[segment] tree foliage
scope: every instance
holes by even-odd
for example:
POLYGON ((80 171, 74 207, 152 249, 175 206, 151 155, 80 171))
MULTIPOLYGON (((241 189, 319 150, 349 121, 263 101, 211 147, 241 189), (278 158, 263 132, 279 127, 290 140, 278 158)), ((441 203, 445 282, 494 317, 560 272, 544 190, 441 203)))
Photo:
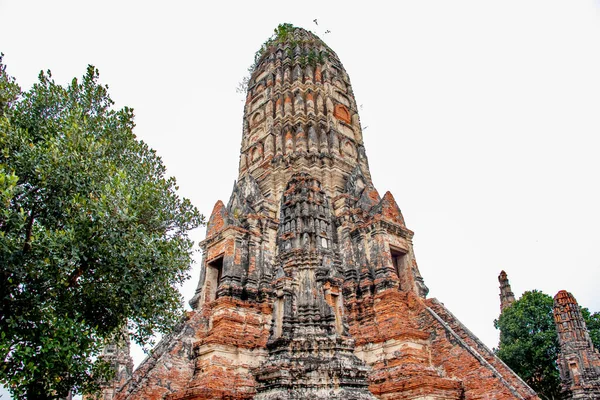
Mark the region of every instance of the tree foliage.
POLYGON ((588 308, 582 307, 581 309, 582 315, 586 323, 587 328, 591 339, 595 349, 600 349, 600 312, 591 313, 588 308))
MULTIPOLYGON (((561 393, 559 372, 556 363, 559 351, 559 344, 553 317, 553 297, 536 290, 524 292, 521 298, 505 309, 495 323, 495 327, 500 330, 500 339, 499 346, 496 350, 497 355, 515 372, 536 391, 541 399, 562 399, 565 394, 561 393)), ((592 338, 598 339, 600 335, 600 313, 595 313, 591 316, 589 310, 582 308, 582 312, 592 338)))
POLYGON ((0 383, 10 388, 16 399, 47 399, 63 397, 70 391, 83 392, 95 389, 93 377, 105 377, 109 370, 96 357, 102 342, 126 328, 138 343, 146 344, 155 332, 165 332, 180 318, 182 302, 176 287, 186 279, 192 255, 192 244, 187 233, 205 220, 188 200, 177 196, 175 179, 165 177, 165 168, 157 154, 133 135, 134 115, 131 108, 114 110, 106 87, 98 83, 98 71, 90 65, 81 80, 75 79, 66 87, 55 83, 50 72, 40 73, 38 82, 27 92, 22 92, 0 60, 0 266, 0 383))

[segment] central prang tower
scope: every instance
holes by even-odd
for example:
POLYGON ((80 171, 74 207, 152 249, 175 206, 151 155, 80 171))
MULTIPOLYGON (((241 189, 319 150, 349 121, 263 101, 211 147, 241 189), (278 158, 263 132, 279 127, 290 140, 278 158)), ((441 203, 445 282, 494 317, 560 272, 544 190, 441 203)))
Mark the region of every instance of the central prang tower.
POLYGON ((436 399, 537 399, 534 392, 512 372, 436 299, 425 299, 428 291, 418 270, 412 246, 413 232, 407 229, 399 208, 389 191, 381 198, 372 183, 356 104, 348 76, 336 54, 313 33, 283 23, 257 53, 254 67, 249 79, 244 116, 239 175, 227 206, 218 200, 208 223, 206 239, 201 243, 204 255, 199 283, 188 318, 158 346, 119 393, 116 398, 137 399, 202 400, 215 399, 436 399))

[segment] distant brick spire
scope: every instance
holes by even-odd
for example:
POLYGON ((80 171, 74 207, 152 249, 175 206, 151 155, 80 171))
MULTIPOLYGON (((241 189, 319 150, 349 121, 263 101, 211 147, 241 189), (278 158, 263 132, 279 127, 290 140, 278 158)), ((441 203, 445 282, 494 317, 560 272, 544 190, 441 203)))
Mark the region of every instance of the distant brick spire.
POLYGON ((498 277, 500 285, 500 306, 501 312, 515 302, 515 298, 510 285, 506 272, 502 270, 498 277))
POLYGON ((560 373, 563 390, 571 393, 571 399, 600 399, 600 355, 593 345, 579 306, 571 293, 561 290, 554 298, 554 318, 560 346, 560 351, 557 363, 560 373))

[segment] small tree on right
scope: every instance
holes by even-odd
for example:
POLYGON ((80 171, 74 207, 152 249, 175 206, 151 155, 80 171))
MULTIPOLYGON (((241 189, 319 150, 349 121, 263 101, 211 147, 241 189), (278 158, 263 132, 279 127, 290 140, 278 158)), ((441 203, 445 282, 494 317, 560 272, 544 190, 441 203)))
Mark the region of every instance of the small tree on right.
POLYGON ((536 290, 525 292, 522 297, 504 310, 500 316, 494 323, 496 328, 500 330, 500 340, 496 354, 529 385, 535 390, 542 399, 562 399, 559 374, 556 364, 559 348, 553 317, 553 297, 536 290))
POLYGON ((586 307, 581 307, 581 311, 589 333, 591 339, 595 349, 600 350, 600 312, 591 313, 586 307))

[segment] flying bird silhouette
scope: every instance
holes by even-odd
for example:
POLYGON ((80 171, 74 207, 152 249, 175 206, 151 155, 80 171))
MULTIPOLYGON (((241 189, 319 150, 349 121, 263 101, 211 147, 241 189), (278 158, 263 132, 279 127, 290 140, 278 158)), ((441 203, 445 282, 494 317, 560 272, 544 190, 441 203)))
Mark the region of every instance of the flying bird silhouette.
POLYGON ((317 26, 318 24, 317 19, 314 19, 313 21, 317 26))

